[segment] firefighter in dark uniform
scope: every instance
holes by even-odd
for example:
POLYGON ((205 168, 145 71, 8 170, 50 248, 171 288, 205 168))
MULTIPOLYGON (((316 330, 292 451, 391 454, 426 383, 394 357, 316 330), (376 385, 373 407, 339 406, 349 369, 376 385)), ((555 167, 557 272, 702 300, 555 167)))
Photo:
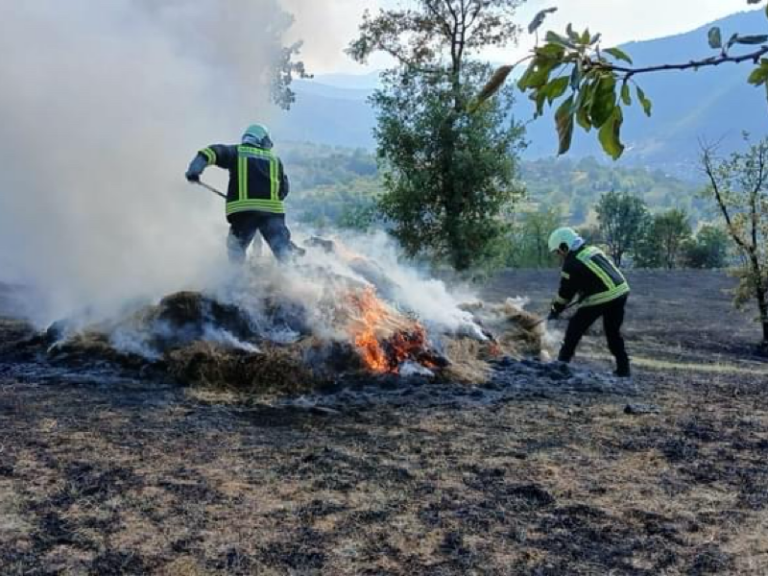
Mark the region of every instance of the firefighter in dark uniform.
POLYGON ((630 377, 630 364, 621 330, 630 288, 624 276, 611 260, 598 248, 589 245, 571 228, 559 228, 550 235, 548 246, 550 251, 557 254, 563 261, 559 291, 552 305, 549 319, 555 319, 578 294, 580 308, 570 320, 567 328, 564 342, 559 353, 558 360, 568 363, 573 358, 578 344, 583 335, 598 318, 602 317, 605 334, 609 348, 616 361, 616 377, 630 377))
POLYGON ((246 250, 259 232, 278 260, 284 262, 291 256, 292 250, 291 236, 285 222, 284 200, 289 192, 289 182, 280 159, 272 151, 273 143, 266 127, 255 123, 244 132, 241 145, 212 145, 199 151, 191 163, 186 173, 187 181, 198 182, 201 174, 208 166, 215 165, 230 172, 226 203, 226 215, 230 228, 227 244, 230 261, 237 263, 244 263, 246 250))

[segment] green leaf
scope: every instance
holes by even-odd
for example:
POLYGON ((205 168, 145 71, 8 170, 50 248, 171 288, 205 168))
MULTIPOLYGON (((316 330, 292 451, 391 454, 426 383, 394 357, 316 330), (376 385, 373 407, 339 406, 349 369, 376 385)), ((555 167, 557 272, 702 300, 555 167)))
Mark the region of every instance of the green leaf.
POLYGON ((522 92, 529 88, 540 89, 546 85, 549 79, 549 75, 557 63, 555 60, 544 60, 538 58, 534 59, 518 82, 518 86, 522 92))
POLYGON ((558 44, 569 48, 575 48, 575 45, 566 38, 552 31, 548 31, 545 37, 545 42, 550 43, 558 44))
POLYGON ((604 74, 595 82, 595 89, 592 102, 589 108, 590 116, 595 127, 600 127, 610 118, 613 113, 616 106, 616 96, 615 91, 616 81, 614 76, 610 74, 604 74))
POLYGON ((591 38, 591 34, 588 28, 583 32, 583 33, 580 39, 581 43, 586 45, 590 43, 591 38))
POLYGON ((574 31, 571 23, 569 23, 566 28, 566 33, 571 42, 577 43, 580 42, 580 38, 579 34, 574 31))
POLYGON ((758 86, 765 83, 768 79, 768 63, 767 65, 764 59, 760 66, 754 69, 748 78, 748 83, 753 85, 758 86))
POLYGON ((637 85, 636 90, 637 97, 641 104, 646 115, 646 116, 650 117, 652 112, 652 103, 646 96, 643 90, 637 85))
POLYGON ((618 48, 614 47, 615 48, 609 48, 604 50, 604 52, 608 53, 616 59, 625 61, 631 64, 633 63, 631 58, 625 52, 618 48))
POLYGON ((623 114, 620 107, 615 107, 613 112, 608 120, 604 123, 599 132, 599 140, 605 152, 612 157, 613 160, 620 158, 624 150, 624 146, 620 140, 620 133, 623 120, 623 114))
POLYGON ((592 127, 592 123, 589 117, 588 113, 588 109, 584 107, 579 107, 576 112, 576 118, 577 122, 586 132, 590 131, 592 127))
POLYGON ((718 49, 722 48, 722 40, 721 31, 719 27, 714 27, 709 30, 708 35, 708 40, 710 47, 714 49, 718 49))
POLYGON ((551 43, 535 49, 536 56, 538 57, 554 59, 562 59, 565 52, 565 48, 561 45, 551 43))
POLYGON ((570 148, 572 140, 574 124, 573 96, 570 97, 564 101, 556 111, 555 117, 559 139, 559 147, 558 154, 561 155, 567 152, 570 148))
POLYGON ((563 95, 568 87, 571 79, 567 76, 561 76, 549 82, 543 90, 546 94, 547 99, 550 105, 556 99, 563 95))
POLYGON ((548 14, 553 13, 557 11, 557 7, 552 7, 539 11, 531 22, 528 27, 529 34, 533 34, 543 23, 545 19, 548 14))
POLYGON ((574 67, 570 79, 570 85, 573 90, 577 90, 581 81, 582 77, 582 67, 580 63, 574 64, 574 67))
POLYGON ((592 121, 589 115, 589 109, 593 100, 595 84, 591 83, 583 86, 579 93, 575 104, 576 114, 576 119, 578 123, 585 131, 589 132, 592 127, 592 121))
POLYGON ((622 86, 621 93, 621 98, 623 103, 627 106, 631 106, 632 102, 629 85, 625 81, 622 86))
POLYGON ((748 35, 746 36, 739 36, 735 39, 735 43, 746 45, 753 45, 762 44, 768 42, 768 35, 748 35))

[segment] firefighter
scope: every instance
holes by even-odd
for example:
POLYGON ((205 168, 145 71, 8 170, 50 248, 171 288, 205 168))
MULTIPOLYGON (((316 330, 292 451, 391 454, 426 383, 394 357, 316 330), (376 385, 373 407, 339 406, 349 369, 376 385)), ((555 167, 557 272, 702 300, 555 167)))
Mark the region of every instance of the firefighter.
POLYGON ((577 295, 580 307, 574 316, 570 319, 558 358, 562 362, 570 362, 583 335, 598 318, 602 317, 605 334, 609 348, 616 361, 616 377, 630 377, 630 364, 621 330, 630 289, 626 278, 610 259, 600 249, 588 245, 572 228, 559 228, 549 236, 548 249, 562 260, 562 267, 559 291, 552 305, 548 319, 556 319, 577 295))
POLYGON ((284 201, 289 192, 289 182, 280 159, 272 151, 273 143, 267 128, 259 123, 248 127, 244 133, 240 145, 212 145, 199 151, 192 161, 185 175, 189 182, 199 182, 200 176, 208 166, 215 165, 229 171, 229 182, 226 201, 226 215, 230 228, 227 244, 229 258, 232 263, 244 263, 247 248, 259 232, 278 260, 284 262, 291 256, 293 249, 290 232, 286 225, 284 201))

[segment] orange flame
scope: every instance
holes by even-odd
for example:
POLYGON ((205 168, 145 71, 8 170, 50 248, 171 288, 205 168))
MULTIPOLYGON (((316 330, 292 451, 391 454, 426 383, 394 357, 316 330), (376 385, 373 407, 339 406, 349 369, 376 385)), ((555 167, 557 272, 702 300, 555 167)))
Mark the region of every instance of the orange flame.
POLYGON ((357 321, 358 326, 352 328, 354 339, 354 343, 358 350, 364 365, 374 372, 383 373, 389 371, 389 363, 385 353, 380 344, 377 335, 377 327, 385 317, 386 311, 383 304, 376 296, 373 289, 369 288, 359 293, 351 293, 350 298, 353 305, 357 308, 360 315, 357 321))
MULTIPOLYGON (((376 373, 397 373, 401 364, 408 359, 415 359, 423 353, 426 347, 426 335, 424 329, 419 323, 401 316, 378 298, 373 289, 369 288, 360 292, 350 293, 349 298, 358 315, 350 325, 350 331, 355 345, 366 368, 376 373)), ((435 367, 429 362, 420 362, 427 367, 435 367)))

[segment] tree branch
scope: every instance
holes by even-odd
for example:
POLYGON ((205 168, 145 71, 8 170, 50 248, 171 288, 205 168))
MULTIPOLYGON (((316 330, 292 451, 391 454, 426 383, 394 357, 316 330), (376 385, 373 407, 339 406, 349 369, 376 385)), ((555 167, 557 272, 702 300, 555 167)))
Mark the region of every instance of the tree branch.
POLYGON ((747 254, 751 253, 750 248, 737 232, 734 225, 721 191, 712 161, 711 148, 704 148, 703 152, 702 163, 704 167, 704 171, 710 182, 718 206, 726 222, 727 227, 732 238, 737 245, 747 254))
POLYGON ((624 74, 624 79, 627 80, 636 75, 640 74, 663 71, 696 69, 706 67, 717 66, 721 64, 730 62, 736 64, 751 60, 757 63, 762 55, 768 54, 768 45, 764 45, 759 49, 750 53, 738 56, 723 55, 716 57, 712 57, 702 60, 678 64, 668 64, 637 68, 633 68, 592 61, 585 62, 585 70, 595 69, 624 74))

